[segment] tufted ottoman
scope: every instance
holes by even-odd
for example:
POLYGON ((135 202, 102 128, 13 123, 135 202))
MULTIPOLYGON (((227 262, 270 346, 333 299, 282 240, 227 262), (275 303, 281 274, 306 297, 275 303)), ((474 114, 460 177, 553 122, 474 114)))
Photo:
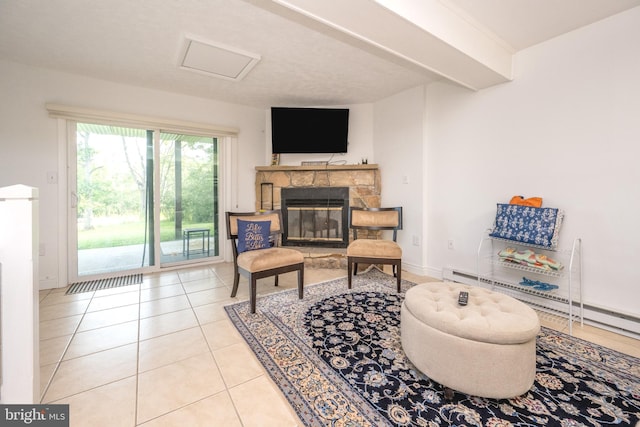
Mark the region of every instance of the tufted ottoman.
POLYGON ((472 395, 491 398, 507 398, 522 395, 532 387, 536 369, 536 337, 540 329, 539 319, 534 310, 514 298, 479 287, 447 282, 432 282, 415 286, 407 291, 401 310, 401 340, 404 351, 413 364, 431 379, 449 388, 472 395), (461 290, 469 292, 468 306, 458 305, 458 295, 461 290))

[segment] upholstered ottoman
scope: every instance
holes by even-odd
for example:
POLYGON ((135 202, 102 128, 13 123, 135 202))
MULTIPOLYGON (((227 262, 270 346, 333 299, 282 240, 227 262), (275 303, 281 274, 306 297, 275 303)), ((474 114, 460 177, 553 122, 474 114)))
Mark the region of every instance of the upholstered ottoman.
POLYGON ((479 287, 446 282, 432 282, 415 286, 407 291, 401 310, 401 339, 403 348, 410 361, 428 377, 446 387, 472 395, 491 398, 508 398, 522 395, 532 387, 536 370, 536 337, 540 329, 539 319, 534 310, 514 298, 479 287), (468 304, 464 306, 458 305, 458 294, 463 290, 469 292, 468 304))

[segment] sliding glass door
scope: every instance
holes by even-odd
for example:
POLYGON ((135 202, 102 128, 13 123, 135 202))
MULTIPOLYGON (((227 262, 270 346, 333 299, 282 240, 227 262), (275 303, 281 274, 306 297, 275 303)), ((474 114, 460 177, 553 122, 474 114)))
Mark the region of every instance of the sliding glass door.
POLYGON ((70 247, 77 265, 69 271, 71 279, 93 276, 115 275, 130 271, 156 269, 164 265, 197 261, 218 256, 218 143, 216 138, 168 133, 152 130, 84 123, 76 123, 75 142, 69 149, 75 159, 71 173, 71 196, 70 247))
POLYGON ((160 242, 161 252, 160 261, 163 265, 182 261, 214 256, 218 254, 218 142, 216 138, 160 133, 160 144, 161 183, 160 206, 160 242))

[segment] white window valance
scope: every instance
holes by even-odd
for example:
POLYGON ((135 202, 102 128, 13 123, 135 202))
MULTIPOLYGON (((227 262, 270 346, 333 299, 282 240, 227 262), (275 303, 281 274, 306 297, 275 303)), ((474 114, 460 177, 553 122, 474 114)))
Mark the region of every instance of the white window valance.
POLYGON ((136 127, 136 128, 159 129, 165 132, 206 136, 237 136, 239 130, 236 128, 171 119, 127 113, 122 113, 56 104, 47 103, 46 108, 51 118, 58 118, 83 122, 136 127))

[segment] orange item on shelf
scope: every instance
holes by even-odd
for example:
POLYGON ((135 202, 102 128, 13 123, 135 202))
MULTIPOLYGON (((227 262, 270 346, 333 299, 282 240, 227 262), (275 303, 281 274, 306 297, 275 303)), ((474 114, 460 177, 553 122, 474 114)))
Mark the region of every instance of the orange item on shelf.
POLYGON ((538 207, 538 208, 542 206, 542 198, 540 197, 532 197, 525 199, 521 196, 513 196, 510 201, 509 203, 511 204, 527 206, 534 207, 538 207))

